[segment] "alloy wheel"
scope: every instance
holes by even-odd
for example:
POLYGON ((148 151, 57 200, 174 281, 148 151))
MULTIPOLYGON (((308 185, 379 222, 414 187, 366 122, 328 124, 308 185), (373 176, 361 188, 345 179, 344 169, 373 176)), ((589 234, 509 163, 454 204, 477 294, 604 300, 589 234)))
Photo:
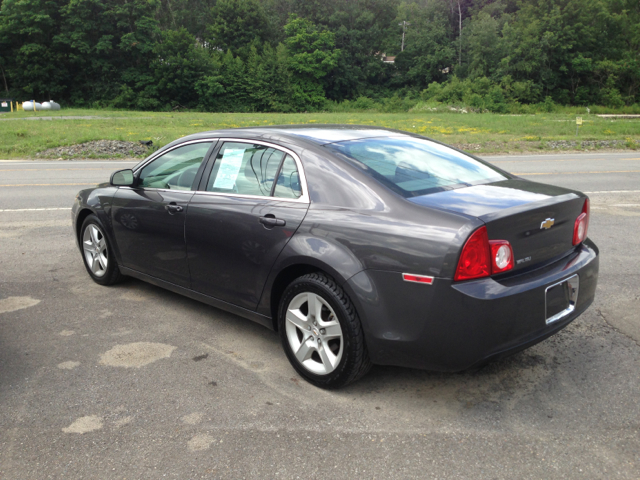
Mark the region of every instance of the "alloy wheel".
POLYGON ((327 301, 319 295, 309 292, 303 292, 293 298, 287 308, 285 325, 287 341, 298 362, 308 371, 317 375, 326 375, 334 371, 338 366, 343 354, 344 345, 342 329, 334 311, 327 301))
POLYGON ((97 277, 101 277, 105 275, 108 265, 108 251, 105 236, 98 226, 94 224, 89 224, 85 229, 83 235, 83 248, 85 260, 92 273, 97 277))

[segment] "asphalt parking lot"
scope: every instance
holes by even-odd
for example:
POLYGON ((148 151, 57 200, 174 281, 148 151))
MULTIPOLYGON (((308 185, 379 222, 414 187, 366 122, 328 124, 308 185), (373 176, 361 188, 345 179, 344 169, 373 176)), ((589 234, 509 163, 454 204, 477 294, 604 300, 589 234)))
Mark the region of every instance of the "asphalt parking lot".
POLYGON ((529 179, 588 191, 592 202, 589 234, 601 251, 599 286, 593 306, 566 329, 542 343, 474 373, 446 374, 377 366, 359 383, 331 393, 315 388, 296 375, 281 349, 277 335, 252 322, 136 280, 108 288, 95 285, 86 273, 71 232, 70 207, 76 191, 108 179, 111 172, 133 163, 100 161, 0 161, 0 479, 93 478, 462 478, 484 479, 541 478, 640 479, 640 175, 640 152, 488 157, 500 167, 529 179))

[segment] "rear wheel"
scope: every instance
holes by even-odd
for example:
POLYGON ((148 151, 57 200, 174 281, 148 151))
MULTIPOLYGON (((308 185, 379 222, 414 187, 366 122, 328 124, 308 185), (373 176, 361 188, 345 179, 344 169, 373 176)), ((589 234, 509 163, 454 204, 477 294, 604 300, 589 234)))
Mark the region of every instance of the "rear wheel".
POLYGON ((102 285, 111 285, 120 281, 122 277, 108 240, 104 233, 104 228, 96 215, 89 215, 84 221, 81 228, 81 243, 83 260, 88 273, 95 282, 102 285))
POLYGON ((279 330, 284 350, 292 365, 300 375, 316 386, 323 388, 339 388, 355 381, 367 373, 371 366, 364 340, 364 336, 359 319, 349 298, 333 279, 321 273, 311 273, 298 278, 289 285, 282 296, 279 311, 279 330))

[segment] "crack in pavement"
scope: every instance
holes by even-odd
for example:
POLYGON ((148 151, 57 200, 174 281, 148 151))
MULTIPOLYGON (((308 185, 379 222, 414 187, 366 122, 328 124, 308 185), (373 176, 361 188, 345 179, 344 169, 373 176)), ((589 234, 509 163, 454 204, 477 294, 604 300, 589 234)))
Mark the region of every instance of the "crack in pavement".
POLYGON ((617 327, 612 324, 605 316, 599 308, 595 309, 597 313, 605 322, 608 326, 625 337, 629 338, 631 340, 639 347, 640 347, 640 342, 630 335, 621 330, 617 327))

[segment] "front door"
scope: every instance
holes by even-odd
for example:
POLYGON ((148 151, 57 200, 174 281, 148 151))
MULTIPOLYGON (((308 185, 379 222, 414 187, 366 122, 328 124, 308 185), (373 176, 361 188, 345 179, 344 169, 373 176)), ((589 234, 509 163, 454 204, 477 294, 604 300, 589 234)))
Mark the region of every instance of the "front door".
POLYGON ((180 146, 165 153, 148 164, 137 173, 136 187, 120 187, 112 200, 112 215, 113 227, 123 266, 181 286, 188 287, 190 282, 186 254, 184 231, 186 211, 190 200, 194 194, 194 183, 198 177, 212 142, 208 141, 180 146))
POLYGON ((263 143, 224 142, 217 154, 210 177, 201 191, 196 192, 190 201, 185 228, 192 285, 194 290, 251 310, 256 308, 269 272, 276 259, 303 220, 309 206, 300 177, 299 166, 292 153, 263 143))

